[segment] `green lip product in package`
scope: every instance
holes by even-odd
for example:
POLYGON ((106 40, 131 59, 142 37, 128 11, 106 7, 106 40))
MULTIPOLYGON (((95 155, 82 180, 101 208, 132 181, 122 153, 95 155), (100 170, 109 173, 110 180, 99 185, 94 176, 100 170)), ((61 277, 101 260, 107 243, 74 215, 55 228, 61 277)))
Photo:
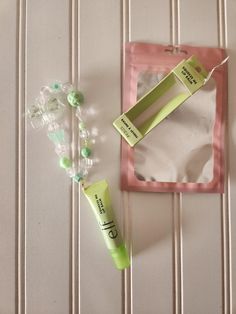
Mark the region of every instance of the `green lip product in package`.
POLYGON ((112 257, 114 262, 117 269, 121 270, 125 268, 129 267, 130 263, 128 254, 125 246, 121 237, 119 229, 115 220, 112 208, 111 201, 108 188, 108 184, 105 179, 104 180, 94 183, 83 189, 84 194, 88 200, 91 206, 96 217, 107 247, 112 257))
POLYGON ((203 86, 206 80, 208 73, 194 55, 187 60, 183 60, 166 76, 155 86, 140 99, 133 106, 114 121, 113 125, 128 143, 132 147, 136 145, 141 140, 156 126, 200 88, 203 86))

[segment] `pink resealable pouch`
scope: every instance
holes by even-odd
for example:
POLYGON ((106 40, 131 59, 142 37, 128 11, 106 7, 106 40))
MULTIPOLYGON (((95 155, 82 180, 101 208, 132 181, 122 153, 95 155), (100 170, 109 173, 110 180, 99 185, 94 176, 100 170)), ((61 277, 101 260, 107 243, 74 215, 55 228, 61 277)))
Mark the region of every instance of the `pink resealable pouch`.
MULTIPOLYGON (((225 63, 214 71, 212 77, 201 90, 197 92, 158 125, 138 144, 132 149, 122 138, 121 151, 121 189, 129 191, 164 192, 223 192, 224 188, 224 125, 227 102, 227 67, 225 63)), ((125 63, 122 112, 127 111, 141 97, 159 81, 173 68, 181 61, 195 55, 209 72, 226 57, 225 50, 218 48, 195 47, 182 45, 176 50, 169 46, 140 43, 127 43, 125 47, 125 63)))

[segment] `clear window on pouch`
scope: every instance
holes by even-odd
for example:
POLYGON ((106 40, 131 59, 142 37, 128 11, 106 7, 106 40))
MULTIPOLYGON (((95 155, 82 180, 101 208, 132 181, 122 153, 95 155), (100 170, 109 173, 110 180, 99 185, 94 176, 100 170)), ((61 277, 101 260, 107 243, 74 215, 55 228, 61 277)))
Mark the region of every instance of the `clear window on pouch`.
MULTIPOLYGON (((196 183, 209 183, 213 178, 213 132, 216 110, 216 84, 212 77, 201 89, 181 105, 157 126, 144 138, 134 148, 134 173, 137 179, 141 181, 163 182, 196 183)), ((137 80, 137 100, 149 91, 153 87, 167 74, 147 71, 143 71, 139 73, 137 80)), ((135 123, 142 123, 142 121, 138 121, 135 123)))

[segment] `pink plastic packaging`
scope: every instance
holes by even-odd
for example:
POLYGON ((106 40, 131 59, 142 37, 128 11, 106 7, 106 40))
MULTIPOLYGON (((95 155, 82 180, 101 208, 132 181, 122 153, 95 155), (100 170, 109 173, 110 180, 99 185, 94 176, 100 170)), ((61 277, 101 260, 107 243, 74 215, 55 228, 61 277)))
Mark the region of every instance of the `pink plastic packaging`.
MULTIPOLYGON (((212 77, 201 90, 197 92, 156 127, 132 149, 122 138, 121 153, 121 189, 129 191, 164 192, 223 192, 224 188, 224 136, 225 114, 227 103, 227 66, 225 63, 214 71, 212 77)), ((195 55, 209 72, 226 57, 225 50, 217 48, 182 46, 176 48, 161 45, 138 43, 127 43, 125 49, 125 64, 122 112, 127 111, 136 101, 140 97, 155 85, 166 74, 182 60, 195 55)))

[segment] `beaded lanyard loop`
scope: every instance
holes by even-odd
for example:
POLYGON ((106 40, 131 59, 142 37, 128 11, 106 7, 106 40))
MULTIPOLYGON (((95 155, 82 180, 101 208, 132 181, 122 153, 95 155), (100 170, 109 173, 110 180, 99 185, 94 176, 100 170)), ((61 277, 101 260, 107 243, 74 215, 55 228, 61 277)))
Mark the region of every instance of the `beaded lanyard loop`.
POLYGON ((84 102, 83 94, 79 91, 74 89, 72 85, 68 83, 63 84, 57 82, 49 86, 43 87, 40 92, 40 96, 36 99, 34 104, 29 107, 27 114, 34 129, 46 128, 49 139, 54 143, 56 152, 59 157, 59 164, 74 181, 81 184, 83 193, 87 198, 95 214, 97 219, 108 249, 114 261, 116 268, 120 270, 129 267, 130 263, 128 254, 124 244, 114 217, 112 210, 108 187, 108 183, 104 180, 85 186, 86 180, 89 170, 93 164, 93 159, 91 159, 90 134, 86 127, 81 106, 84 102), (79 165, 71 160, 70 155, 69 135, 66 128, 66 105, 69 104, 75 111, 76 116, 78 119, 78 125, 80 141, 79 150, 80 160, 79 165))
POLYGON ((40 91, 40 96, 36 99, 34 104, 30 106, 27 113, 31 123, 32 127, 36 129, 47 128, 47 134, 49 138, 55 145, 55 151, 59 157, 59 164, 74 181, 84 184, 90 168, 93 166, 93 160, 90 158, 92 153, 91 147, 90 134, 86 127, 81 106, 84 102, 84 95, 79 91, 74 89, 70 83, 64 83, 56 82, 49 86, 43 86, 40 91), (78 167, 76 167, 70 157, 70 146, 68 140, 69 137, 65 122, 66 106, 68 104, 75 109, 75 114, 78 119, 79 135, 81 140, 80 143, 80 153, 81 159, 78 167))

